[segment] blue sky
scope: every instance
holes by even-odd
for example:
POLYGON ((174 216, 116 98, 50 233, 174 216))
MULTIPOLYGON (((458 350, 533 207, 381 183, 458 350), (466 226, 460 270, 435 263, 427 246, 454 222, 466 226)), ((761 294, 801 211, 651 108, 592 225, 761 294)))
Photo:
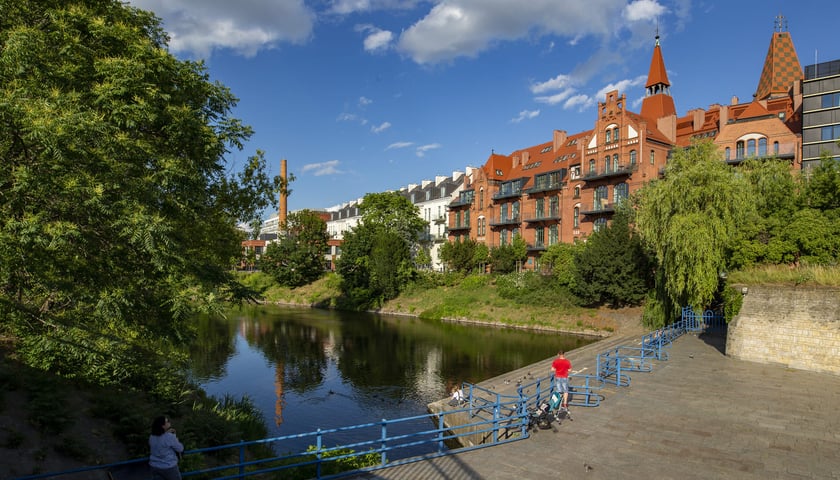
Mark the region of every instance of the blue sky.
POLYGON ((803 66, 840 58, 840 45, 834 33, 840 13, 840 2, 816 0, 431 0, 129 0, 132 5, 157 13, 171 37, 170 50, 181 59, 205 59, 211 79, 229 87, 240 100, 233 114, 256 130, 244 150, 228 155, 233 170, 258 149, 265 151, 272 175, 279 174, 281 158, 287 159, 289 172, 295 174, 288 209, 321 209, 362 197, 365 193, 389 190, 483 164, 492 151, 503 154, 551 140, 554 128, 576 133, 593 127, 597 102, 612 88, 626 93, 631 109, 639 111, 657 28, 678 114, 717 103, 728 104, 733 96, 749 101, 756 88, 777 16, 783 14, 803 66))

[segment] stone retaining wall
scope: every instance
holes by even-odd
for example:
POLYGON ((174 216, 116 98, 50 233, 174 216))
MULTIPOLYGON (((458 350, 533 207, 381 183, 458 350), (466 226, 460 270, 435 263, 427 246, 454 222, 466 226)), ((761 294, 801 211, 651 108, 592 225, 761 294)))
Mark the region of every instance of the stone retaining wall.
POLYGON ((729 324, 726 349, 726 354, 734 358, 768 364, 777 364, 793 368, 840 375, 840 289, 824 287, 795 287, 749 286, 740 314, 729 324))

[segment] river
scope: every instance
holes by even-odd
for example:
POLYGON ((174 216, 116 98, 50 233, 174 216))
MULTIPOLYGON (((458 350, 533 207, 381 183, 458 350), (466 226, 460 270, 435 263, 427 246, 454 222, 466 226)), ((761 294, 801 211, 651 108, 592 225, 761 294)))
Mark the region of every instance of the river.
POLYGON ((230 312, 227 319, 202 318, 199 322, 199 336, 191 352, 193 377, 212 397, 249 397, 263 415, 271 437, 303 433, 323 429, 424 414, 428 403, 444 398, 452 386, 463 381, 475 383, 553 356, 558 349, 571 350, 597 340, 586 337, 424 320, 408 317, 302 308, 259 306, 230 312))

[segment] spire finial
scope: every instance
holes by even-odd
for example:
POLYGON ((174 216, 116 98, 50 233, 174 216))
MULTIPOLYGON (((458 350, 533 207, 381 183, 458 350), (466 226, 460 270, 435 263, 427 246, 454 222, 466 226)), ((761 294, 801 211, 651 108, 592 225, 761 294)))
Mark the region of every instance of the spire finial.
POLYGON ((775 17, 774 24, 774 31, 778 32, 788 31, 788 23, 786 18, 780 13, 775 17))
POLYGON ((655 42, 655 46, 659 46, 660 44, 659 40, 660 38, 659 31, 659 27, 658 18, 657 20, 656 29, 655 42))

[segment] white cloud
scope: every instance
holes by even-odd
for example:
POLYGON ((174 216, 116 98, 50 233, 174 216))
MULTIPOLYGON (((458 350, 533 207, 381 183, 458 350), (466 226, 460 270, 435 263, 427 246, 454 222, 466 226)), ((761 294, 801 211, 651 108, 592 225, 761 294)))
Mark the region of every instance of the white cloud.
POLYGON ((531 92, 536 94, 543 93, 553 90, 564 89, 569 87, 573 84, 572 76, 560 74, 553 78, 544 82, 532 84, 530 88, 531 92))
MULTIPOLYGON (((402 32, 398 42, 398 49, 420 64, 448 61, 460 57, 472 57, 502 41, 513 41, 535 36, 549 35, 568 38, 574 41, 587 36, 610 37, 620 30, 631 28, 621 14, 626 4, 626 0, 530 0, 526 2, 519 0, 446 0, 437 2, 427 15, 402 32)), ((637 0, 649 2, 654 0, 637 0)))
POLYGON ((350 113, 342 113, 338 116, 337 121, 350 122, 357 122, 362 125, 366 125, 368 122, 368 120, 358 115, 350 113))
POLYGON ((384 122, 378 126, 372 126, 371 129, 372 132, 377 134, 382 132, 386 130, 392 126, 391 123, 386 121, 387 122, 384 122))
POLYGON ((519 123, 526 119, 531 119, 536 117, 540 114, 540 110, 535 110, 531 111, 527 110, 522 110, 518 116, 511 119, 511 123, 519 123))
POLYGON ((390 48, 394 36, 392 32, 378 29, 373 29, 364 39, 363 44, 365 51, 370 52, 384 51, 390 48))
POLYGON ((416 149, 416 155, 419 157, 424 157, 426 152, 430 150, 437 149, 442 147, 443 146, 437 143, 433 143, 435 144, 429 144, 421 146, 416 149))
POLYGON ((566 101, 563 106, 564 109, 571 109, 577 107, 581 111, 595 104, 595 100, 587 95, 581 94, 573 96, 566 101))
POLYGON ((535 97, 535 101, 551 105, 555 105, 563 102, 576 91, 572 88, 568 88, 560 92, 552 95, 544 96, 539 96, 535 97))
POLYGON ((339 174, 344 173, 337 169, 340 162, 337 160, 326 161, 328 162, 307 164, 302 167, 302 173, 313 172, 313 176, 318 176, 339 174))
POLYGON ((362 12, 367 12, 379 10, 405 10, 414 8, 421 0, 331 0, 328 13, 343 15, 362 12))
POLYGON ((387 146, 385 149, 386 150, 406 148, 414 145, 414 142, 396 142, 387 146))
POLYGON ((648 78, 644 74, 631 79, 624 79, 607 85, 602 88, 596 93, 595 98, 599 99, 603 99, 608 92, 613 90, 617 90, 620 92, 625 92, 632 87, 643 86, 648 78))
POLYGON ((623 15, 626 19, 632 22, 641 21, 647 21, 654 20, 666 12, 666 9, 655 0, 637 0, 627 5, 624 10, 623 15))
POLYGON ((201 58, 208 58, 215 49, 230 49, 244 56, 252 56, 264 49, 270 49, 283 42, 303 43, 311 37, 316 14, 305 5, 304 0, 275 0, 268 2, 261 0, 240 0, 233 2, 226 0, 128 0, 132 5, 145 10, 151 10, 164 21, 164 28, 170 36, 169 48, 174 52, 191 54, 201 58))
POLYGON ((358 104, 361 108, 362 107, 369 105, 373 103, 373 100, 367 98, 363 96, 359 98, 358 104))

